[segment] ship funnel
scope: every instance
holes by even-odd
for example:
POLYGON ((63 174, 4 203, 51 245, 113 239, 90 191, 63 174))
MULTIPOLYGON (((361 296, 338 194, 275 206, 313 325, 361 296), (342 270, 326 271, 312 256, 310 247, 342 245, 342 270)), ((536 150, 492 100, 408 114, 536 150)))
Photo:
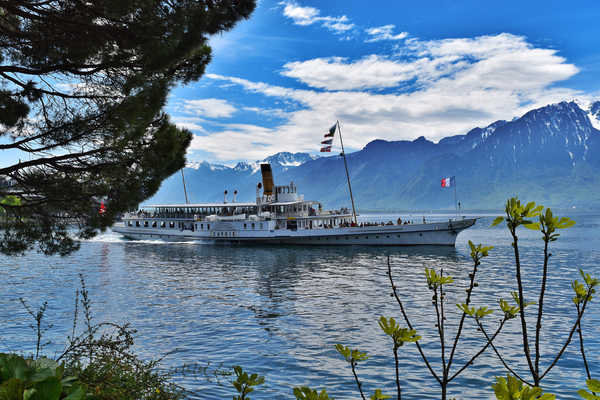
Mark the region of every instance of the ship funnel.
POLYGON ((236 200, 236 197, 238 193, 238 191, 236 190, 234 190, 233 195, 233 201, 235 204, 236 200))
POLYGON ((227 203, 227 196, 228 192, 226 189, 224 192, 224 203, 227 203))
POLYGON ((273 195, 273 190, 274 184, 272 170, 270 164, 261 164, 261 172, 264 190, 263 188, 263 195, 268 196, 273 195))

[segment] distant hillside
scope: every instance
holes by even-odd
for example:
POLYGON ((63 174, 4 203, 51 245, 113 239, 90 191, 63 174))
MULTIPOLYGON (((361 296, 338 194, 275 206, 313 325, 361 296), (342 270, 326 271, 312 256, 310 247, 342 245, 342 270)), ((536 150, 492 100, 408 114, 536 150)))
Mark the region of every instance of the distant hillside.
MULTIPOLYGON (((262 160, 251 162, 241 162, 232 167, 204 162, 193 164, 184 169, 187 190, 190 201, 195 202, 210 202, 223 201, 223 191, 228 189, 230 201, 234 190, 239 192, 237 199, 241 201, 254 201, 256 184, 261 181, 260 163, 267 162, 271 164, 276 179, 289 169, 297 167, 306 162, 317 158, 306 153, 297 153, 281 152, 262 160)), ((146 202, 148 204, 185 203, 181 174, 177 173, 167 179, 163 182, 159 191, 155 196, 146 202)))
MULTIPOLYGON (((576 102, 562 102, 531 111, 512 121, 497 121, 485 128, 475 128, 465 134, 444 138, 436 144, 421 137, 413 141, 392 141, 376 140, 369 143, 361 150, 347 155, 356 204, 364 210, 433 209, 453 208, 453 189, 440 188, 441 177, 456 176, 458 197, 465 208, 491 209, 500 207, 507 197, 517 194, 525 200, 533 199, 548 206, 559 207, 600 208, 600 139, 600 101, 583 110, 576 102)), ((305 153, 279 153, 266 159, 272 164, 276 183, 294 181, 307 199, 320 200, 328 207, 350 204, 342 159, 338 156, 314 158, 305 153)), ((223 189, 240 191, 239 200, 252 200, 255 196, 255 185, 260 179, 259 162, 238 164, 235 168, 204 163, 185 169, 186 179, 193 201, 222 201, 223 189)), ((183 193, 179 174, 166 180, 152 202, 183 202, 183 193)))

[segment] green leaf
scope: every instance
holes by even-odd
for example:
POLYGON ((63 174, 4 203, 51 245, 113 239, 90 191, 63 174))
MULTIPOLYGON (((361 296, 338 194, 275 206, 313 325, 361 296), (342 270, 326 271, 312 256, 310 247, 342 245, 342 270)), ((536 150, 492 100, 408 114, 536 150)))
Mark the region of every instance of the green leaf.
POLYGON ((380 389, 376 389, 374 394, 370 397, 370 400, 379 400, 390 399, 391 397, 391 396, 383 394, 381 390, 380 389))
POLYGON ((600 398, 599 396, 596 396, 591 393, 590 393, 583 389, 581 389, 576 392, 584 399, 589 400, 599 400, 600 398))
POLYGON ((491 225, 491 227, 497 226, 499 224, 504 220, 504 217, 500 216, 499 216, 495 218, 491 225))
POLYGON ((31 400, 59 400, 62 390, 62 385, 57 377, 51 377, 43 381, 39 382, 34 385, 36 392, 31 398, 31 400))
POLYGON ((0 387, 0 399, 5 399, 9 400, 16 399, 21 399, 25 388, 24 382, 22 380, 15 378, 10 378, 10 379, 3 381, 0 387))
POLYGON ((594 379, 588 379, 586 382, 587 385, 590 391, 591 390, 593 392, 599 392, 600 394, 600 380, 594 379))
POLYGON ((305 386, 306 387, 296 387, 292 390, 297 400, 333 400, 333 398, 329 398, 328 394, 327 394, 326 390, 322 390, 319 394, 317 391, 305 386))
POLYGON ((361 361, 368 359, 368 355, 366 353, 362 352, 357 349, 351 349, 347 347, 340 344, 336 344, 335 348, 346 360, 347 362, 351 363, 361 361))
POLYGON ((481 307, 479 308, 478 308, 475 314, 476 319, 481 319, 488 315, 493 313, 493 310, 488 310, 488 308, 486 307, 481 307))
POLYGON ((457 304, 457 307, 467 315, 474 317, 475 313, 475 309, 474 307, 470 307, 464 303, 460 304, 457 304))
POLYGON ((535 399, 538 400, 555 400, 556 398, 556 396, 554 394, 546 393, 541 396, 535 399))
POLYGON ((83 386, 79 385, 76 385, 71 389, 70 394, 63 399, 64 400, 84 400, 86 397, 86 391, 83 386))
POLYGON ((540 228, 540 223, 536 222, 537 223, 533 223, 523 224, 524 227, 531 230, 539 230, 540 228))

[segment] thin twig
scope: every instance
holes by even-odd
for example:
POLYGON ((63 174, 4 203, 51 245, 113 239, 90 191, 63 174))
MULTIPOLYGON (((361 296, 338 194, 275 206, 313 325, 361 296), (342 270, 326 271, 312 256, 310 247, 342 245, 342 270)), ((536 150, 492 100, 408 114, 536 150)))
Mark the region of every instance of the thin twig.
MULTIPOLYGON (((473 363, 475 359, 485 351, 487 347, 491 345, 493 341, 500 332, 504 325, 507 320, 505 317, 501 322, 495 333, 489 339, 486 335, 487 341, 486 343, 475 355, 474 354, 470 360, 466 362, 464 366, 462 367, 448 379, 448 382, 452 381, 456 377, 470 365, 473 363)), ((481 321, 477 320, 476 321, 481 330, 482 329, 482 325, 481 321)))
POLYGON ((360 393, 363 400, 367 400, 366 399, 363 393, 360 381, 359 380, 356 372, 355 369, 356 362, 353 360, 351 362, 351 367, 356 383, 360 393))
MULTIPOLYGON (((452 364, 457 346, 462 332, 464 321, 466 317, 466 312, 463 311, 459 324, 458 329, 456 334, 451 352, 448 363, 448 371, 452 364)), ((467 293, 466 304, 468 306, 471 300, 471 296, 474 286, 475 277, 479 263, 477 260, 474 264, 473 270, 470 276, 470 283, 469 288, 467 293)))
MULTIPOLYGON (((404 309, 403 304, 398 295, 396 289, 393 279, 391 271, 390 256, 388 256, 387 261, 388 271, 388 275, 393 291, 393 295, 399 305, 401 312, 408 327, 412 330, 414 329, 404 309)), ((420 345, 418 341, 415 341, 415 344, 422 358, 433 377, 441 384, 441 380, 432 368, 420 345)))
POLYGON ((591 292, 588 291, 588 294, 585 299, 582 306, 581 311, 578 315, 577 319, 573 325, 571 329, 568 337, 565 343, 553 361, 548 367, 545 371, 540 377, 539 380, 541 381, 545 376, 556 364, 561 357, 571 341, 576 328, 580 323, 580 321, 585 311, 588 302, 591 297, 591 292))
POLYGON ((516 278, 518 286, 519 302, 519 309, 522 331, 522 335, 524 351, 528 365, 536 386, 538 386, 539 380, 538 374, 536 372, 531 359, 527 330, 527 326, 525 317, 524 292, 521 275, 521 268, 518 244, 518 238, 515 231, 516 228, 511 228, 510 230, 513 240, 513 245, 515 257, 516 273, 516 278))
MULTIPOLYGON (((581 325, 581 321, 579 321, 578 324, 577 328, 580 344, 580 349, 586 372, 587 378, 591 380, 591 374, 590 372, 588 363, 585 355, 583 337, 581 325)), ((576 304, 576 306, 578 314, 580 313, 580 308, 579 304, 576 304)))
POLYGON ((540 338, 543 309, 544 296, 545 292, 548 272, 548 261, 550 256, 548 253, 548 239, 547 234, 544 238, 544 260, 542 280, 541 288, 538 303, 538 311, 536 327, 535 346, 535 367, 536 375, 539 376, 540 347, 540 338))
POLYGON ((483 327, 483 325, 479 325, 482 332, 488 341, 488 342, 503 365, 509 372, 521 381, 526 384, 530 386, 534 386, 529 382, 527 381, 523 378, 511 368, 510 368, 506 362, 493 343, 493 339, 491 339, 483 327))

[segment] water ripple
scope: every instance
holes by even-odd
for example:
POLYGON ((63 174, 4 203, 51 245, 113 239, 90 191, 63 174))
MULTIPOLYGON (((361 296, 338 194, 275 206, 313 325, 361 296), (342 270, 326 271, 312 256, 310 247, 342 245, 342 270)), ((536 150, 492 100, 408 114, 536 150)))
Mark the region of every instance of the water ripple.
MULTIPOLYGON (((237 365, 266 376, 266 383, 253 397, 259 399, 291 399, 293 386, 307 385, 326 389, 336 399, 357 399, 351 370, 334 349, 337 342, 368 352, 370 359, 359 364, 358 373, 369 393, 378 387, 395 394, 393 357, 390 340, 381 333, 376 321, 382 315, 401 319, 399 308, 392 297, 387 274, 387 256, 391 260, 395 282, 414 325, 422 336, 423 349, 436 367, 441 361, 430 294, 424 284, 424 267, 443 268, 445 274, 454 276, 457 283, 447 288, 448 304, 447 338, 453 338, 459 316, 455 304, 463 301, 470 267, 467 240, 496 246, 478 272, 479 287, 474 292, 474 304, 497 308, 498 297, 509 299, 515 285, 511 240, 504 230, 490 227, 491 215, 460 235, 455 248, 289 247, 216 246, 199 244, 125 241, 110 232, 83 243, 79 252, 67 257, 44 257, 33 252, 18 258, 4 257, 0 262, 0 275, 4 283, 0 296, 0 317, 4 323, 0 335, 0 351, 17 351, 30 354, 35 345, 29 317, 17 298, 24 297, 33 308, 48 300, 48 317, 55 327, 47 334, 52 343, 45 349, 50 356, 60 351, 71 328, 74 294, 79 284, 79 272, 84 275, 92 299, 95 319, 130 323, 137 329, 136 348, 144 357, 164 357, 165 368, 197 363, 226 367, 237 365)), ((554 354, 564 338, 564 331, 573 321, 570 281, 577 277, 579 267, 596 276, 600 275, 599 215, 576 215, 578 224, 553 245, 542 338, 542 354, 554 354)), ((450 395, 465 399, 491 398, 493 377, 506 374, 493 352, 485 353, 451 385, 450 395)), ((402 389, 406 399, 439 399, 439 387, 429 374, 414 346, 401 347, 402 389)), ((573 399, 585 380, 575 339, 558 365, 544 381, 544 386, 562 399, 573 399)), ((540 286, 539 272, 542 260, 540 234, 524 231, 520 239, 524 274, 527 278, 526 293, 534 293, 540 286)), ((220 384, 203 376, 181 375, 176 379, 199 399, 231 398, 232 390, 226 377, 220 384)), ((525 374, 527 366, 521 352, 520 321, 512 320, 496 341, 506 359, 525 374)), ((593 302, 582 323, 587 329, 588 361, 597 375, 600 366, 599 337, 591 332, 600 324, 599 308, 593 302)), ((466 320, 464 337, 459 344, 453 368, 462 366, 485 341, 471 321, 466 320)), ((485 324, 492 331, 500 317, 498 311, 485 324)), ((535 305, 527 320, 534 326, 535 305)), ((551 362, 543 356, 542 366, 551 362)))

